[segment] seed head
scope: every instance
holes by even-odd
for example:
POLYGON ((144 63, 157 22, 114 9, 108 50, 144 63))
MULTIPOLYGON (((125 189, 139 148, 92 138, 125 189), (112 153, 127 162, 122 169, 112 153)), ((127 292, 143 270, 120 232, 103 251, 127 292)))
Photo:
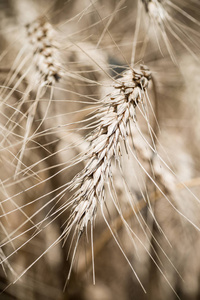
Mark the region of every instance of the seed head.
POLYGON ((151 73, 147 67, 141 66, 140 70, 128 70, 123 75, 113 86, 113 92, 107 96, 99 113, 100 118, 99 123, 95 130, 88 139, 90 143, 89 148, 85 156, 88 161, 85 167, 73 180, 71 185, 71 189, 76 189, 72 202, 73 204, 71 218, 71 226, 76 225, 80 233, 87 227, 89 220, 92 224, 95 218, 98 204, 102 204, 105 200, 105 184, 112 176, 112 169, 111 165, 112 159, 119 160, 121 153, 120 139, 126 144, 128 142, 128 138, 130 134, 129 123, 131 121, 136 122, 135 114, 137 105, 142 102, 151 77, 151 73))

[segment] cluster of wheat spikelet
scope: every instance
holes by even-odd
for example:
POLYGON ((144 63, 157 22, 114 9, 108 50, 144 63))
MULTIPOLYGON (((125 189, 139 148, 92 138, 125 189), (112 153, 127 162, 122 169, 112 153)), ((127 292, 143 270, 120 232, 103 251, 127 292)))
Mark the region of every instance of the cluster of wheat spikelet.
POLYGON ((78 189, 73 200, 75 206, 73 215, 74 219, 71 223, 78 224, 78 230, 82 231, 86 228, 89 221, 92 223, 96 213, 98 203, 102 204, 104 201, 104 192, 105 182, 107 182, 112 175, 111 166, 111 161, 113 156, 117 162, 120 158, 121 153, 120 146, 120 139, 124 142, 127 148, 127 139, 130 134, 129 125, 130 121, 135 122, 136 113, 135 110, 138 104, 143 102, 143 100, 151 75, 148 69, 142 67, 140 71, 130 70, 123 74, 122 78, 118 80, 114 87, 113 91, 103 103, 103 106, 98 113, 100 117, 99 124, 89 139, 90 145, 88 152, 84 155, 88 162, 82 172, 76 176, 72 182, 71 187, 73 189, 78 189))
POLYGON ((2 299, 113 299, 199 299, 198 283, 200 271, 199 258, 199 197, 198 104, 199 80, 198 76, 199 38, 198 2, 191 0, 187 3, 176 0, 100 1, 79 0, 46 2, 17 0, 16 2, 2 1, 1 19, 2 23, 0 54, 0 137, 0 149, 1 173, 0 183, 1 281, 2 299))

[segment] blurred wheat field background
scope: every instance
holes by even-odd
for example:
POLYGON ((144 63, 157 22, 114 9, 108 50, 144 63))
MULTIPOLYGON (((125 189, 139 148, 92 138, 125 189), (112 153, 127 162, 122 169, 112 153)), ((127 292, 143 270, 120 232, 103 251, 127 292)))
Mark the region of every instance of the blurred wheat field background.
POLYGON ((0 299, 35 299, 126 300, 133 299, 166 300, 171 299, 200 300, 200 166, 199 143, 200 80, 199 73, 200 43, 200 3, 194 0, 123 0, 119 1, 91 0, 56 0, 52 1, 0 0, 0 163, 0 230, 1 240, 0 299))

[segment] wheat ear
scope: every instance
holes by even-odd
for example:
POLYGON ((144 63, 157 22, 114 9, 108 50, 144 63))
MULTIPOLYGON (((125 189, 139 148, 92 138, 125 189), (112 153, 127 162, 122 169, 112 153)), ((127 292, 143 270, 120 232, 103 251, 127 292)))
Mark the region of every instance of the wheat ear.
POLYGON ((120 146, 120 140, 124 142, 125 146, 128 142, 127 138, 131 135, 129 126, 131 120, 136 123, 136 108, 138 104, 143 102, 148 84, 151 78, 151 71, 142 65, 140 70, 129 70, 113 85, 113 91, 105 100, 102 107, 99 112, 100 119, 96 128, 89 138, 90 144, 89 148, 85 156, 88 162, 84 169, 73 179, 70 187, 72 190, 76 189, 71 202, 73 207, 72 208, 71 217, 68 225, 69 231, 74 224, 78 233, 83 232, 85 228, 87 228, 89 222, 93 225, 97 210, 98 204, 102 205, 105 199, 105 183, 112 177, 111 162, 113 157, 117 162, 120 158, 121 153, 120 146))
POLYGON ((27 34, 30 45, 31 44, 33 55, 34 62, 37 70, 39 74, 40 79, 48 85, 52 85, 62 77, 61 65, 59 62, 59 49, 58 51, 59 46, 55 39, 55 31, 50 23, 43 18, 39 18, 34 22, 26 25, 27 29, 27 34))
POLYGON ((177 42, 181 44, 197 61, 198 59, 197 53, 199 53, 199 44, 200 43, 196 42, 195 34, 193 38, 190 31, 190 28, 186 25, 189 20, 198 26, 200 26, 200 23, 194 18, 180 7, 172 2, 171 1, 155 0, 141 0, 144 4, 146 12, 148 13, 150 19, 153 23, 155 27, 158 27, 169 54, 173 62, 178 65, 177 59, 176 58, 176 54, 173 48, 173 45, 170 40, 170 35, 174 37, 177 42), (181 16, 181 20, 176 20, 173 15, 170 11, 174 11, 173 10, 181 16), (185 18, 184 23, 182 20, 185 18))
MULTIPOLYGON (((33 56, 33 60, 35 67, 37 71, 38 82, 36 98, 34 102, 31 106, 28 111, 28 118, 27 118, 25 134, 19 156, 18 163, 16 169, 15 176, 20 168, 24 153, 27 141, 31 138, 29 137, 32 125, 38 106, 39 101, 45 91, 44 88, 46 86, 52 86, 62 77, 63 73, 61 70, 61 65, 59 62, 59 52, 57 43, 55 41, 55 32, 53 28, 50 23, 46 22, 44 18, 40 18, 30 24, 26 25, 29 44, 31 45, 33 56)), ((51 98, 53 93, 51 92, 51 98)), ((47 114, 48 108, 47 110, 45 114, 47 114)))

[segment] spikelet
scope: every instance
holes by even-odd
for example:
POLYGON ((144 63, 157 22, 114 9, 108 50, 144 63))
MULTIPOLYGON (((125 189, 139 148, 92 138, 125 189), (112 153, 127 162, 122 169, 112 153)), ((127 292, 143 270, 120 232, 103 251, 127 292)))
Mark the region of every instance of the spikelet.
POLYGON ((111 159, 119 160, 121 152, 120 145, 120 139, 127 147, 127 139, 130 135, 129 124, 131 119, 134 123, 136 120, 136 107, 143 101, 148 84, 151 78, 151 73, 146 67, 142 66, 140 71, 129 70, 123 74, 123 76, 114 86, 113 92, 107 97, 99 113, 100 117, 99 123, 96 129, 89 138, 90 142, 90 146, 85 156, 88 162, 84 169, 73 179, 71 186, 72 190, 77 189, 72 200, 72 208, 69 229, 75 224, 78 232, 83 232, 90 221, 93 224, 96 214, 98 204, 102 205, 105 199, 105 184, 112 176, 111 159))

